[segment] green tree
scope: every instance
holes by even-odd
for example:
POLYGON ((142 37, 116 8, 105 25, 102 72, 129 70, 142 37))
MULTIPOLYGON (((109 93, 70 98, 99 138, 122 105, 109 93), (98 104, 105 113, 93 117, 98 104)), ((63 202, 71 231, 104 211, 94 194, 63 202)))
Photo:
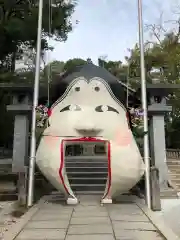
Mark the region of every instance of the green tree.
MULTIPOLYGON (((166 83, 179 84, 180 80, 180 42, 179 44, 180 36, 180 21, 177 21, 177 31, 171 30, 166 32, 161 26, 151 25, 147 26, 154 37, 156 41, 147 41, 144 46, 145 52, 145 63, 146 75, 147 81, 151 81, 149 73, 153 68, 157 68, 161 70, 161 74, 160 81, 166 84, 166 83)), ((168 104, 172 105, 173 109, 172 113, 166 116, 166 138, 168 147, 172 147, 176 148, 180 147, 179 135, 180 133, 180 92, 178 88, 172 96, 168 96, 168 104)), ((137 43, 134 48, 130 50, 130 56, 126 58, 130 71, 130 77, 138 82, 136 84, 140 83, 140 52, 137 43)))
MULTIPOLYGON (((15 60, 22 57, 23 52, 23 48, 25 44, 30 48, 35 49, 36 47, 37 30, 38 14, 38 0, 1 0, 0 3, 0 70, 4 69, 7 71, 14 71, 15 67, 15 60)), ((54 0, 50 10, 49 5, 49 0, 44 0, 42 30, 43 28, 42 41, 42 49, 48 49, 48 45, 47 38, 48 36, 58 41, 66 41, 68 33, 72 30, 72 24, 70 20, 70 17, 73 12, 75 5, 74 3, 67 3, 63 0, 54 0), (49 26, 49 22, 51 22, 51 26, 49 26)))
POLYGON ((64 69, 64 67, 65 63, 61 61, 54 61, 49 63, 45 66, 45 67, 43 71, 43 74, 42 74, 45 79, 49 80, 49 82, 53 81, 54 77, 59 74, 63 73, 64 69))
POLYGON ((64 67, 65 63, 63 61, 59 61, 55 60, 56 61, 51 62, 45 66, 44 70, 45 72, 49 70, 48 69, 53 73, 57 73, 58 74, 63 72, 64 71, 64 67))
POLYGON ((66 62, 64 66, 64 70, 67 71, 71 72, 72 71, 73 71, 75 67, 80 66, 81 66, 87 63, 87 61, 80 58, 73 58, 75 59, 71 59, 66 62))
POLYGON ((98 62, 99 66, 104 68, 108 70, 113 75, 117 77, 118 79, 126 84, 127 84, 128 70, 129 72, 128 68, 128 65, 126 64, 122 64, 122 62, 120 61, 112 61, 110 60, 108 61, 104 59, 100 58, 98 58, 98 62))
MULTIPOLYGON (((39 0, 0 0, 0 82, 15 82, 17 83, 21 81, 26 82, 32 82, 34 78, 34 73, 37 35, 38 13, 38 6, 39 0), (30 58, 32 62, 28 64, 28 68, 22 69, 15 73, 15 66, 16 60, 20 59, 24 56, 25 52, 28 53, 28 58, 30 58)), ((44 0, 42 30, 42 58, 45 50, 53 49, 48 44, 48 37, 57 41, 66 41, 68 34, 72 29, 71 16, 75 7, 74 1, 68 3, 64 0, 53 0, 53 5, 49 8, 49 0, 44 0)), ((1 110, 0 129, 2 130, 0 138, 0 144, 5 144, 11 138, 12 141, 13 125, 12 116, 6 112, 6 105, 9 104, 10 96, 7 96, 0 88, 0 112, 1 110), (7 118, 7 122, 3 120, 7 118)), ((41 79, 44 80, 43 74, 41 72, 41 79)))

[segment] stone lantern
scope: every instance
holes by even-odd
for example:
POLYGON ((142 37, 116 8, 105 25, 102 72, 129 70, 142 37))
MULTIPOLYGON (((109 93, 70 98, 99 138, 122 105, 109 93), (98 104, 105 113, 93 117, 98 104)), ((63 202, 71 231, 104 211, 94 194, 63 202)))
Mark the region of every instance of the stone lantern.
MULTIPOLYGON (((146 88, 147 92, 148 111, 149 123, 149 143, 151 162, 150 161, 151 169, 151 195, 153 207, 152 208, 156 210, 160 210, 160 199, 161 193, 165 192, 168 188, 168 181, 169 179, 168 174, 168 170, 166 157, 165 124, 165 115, 172 111, 172 106, 168 105, 167 100, 169 94, 173 94, 176 89, 180 88, 180 84, 171 84, 165 83, 164 78, 162 82, 162 71, 157 69, 153 69, 153 70, 149 75, 151 78, 151 84, 147 84, 146 88), (153 169, 157 169, 158 173, 153 172, 153 169)), ((137 93, 139 96, 141 90, 139 87, 137 93)))

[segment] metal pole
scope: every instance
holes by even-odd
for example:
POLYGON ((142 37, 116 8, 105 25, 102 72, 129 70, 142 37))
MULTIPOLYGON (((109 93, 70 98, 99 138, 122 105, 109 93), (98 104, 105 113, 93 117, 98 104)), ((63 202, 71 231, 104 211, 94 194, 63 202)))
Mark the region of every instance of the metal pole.
POLYGON ((145 69, 144 50, 143 30, 143 26, 142 7, 142 0, 138 0, 138 16, 139 36, 140 55, 141 79, 141 89, 142 101, 143 113, 144 111, 143 117, 144 133, 146 133, 144 136, 144 154, 145 168, 146 188, 146 201, 149 209, 150 208, 151 210, 151 199, 150 180, 150 166, 149 147, 148 127, 147 107, 147 102, 146 83, 145 69))
POLYGON ((39 83, 40 71, 41 51, 41 43, 42 29, 42 25, 43 5, 43 0, 39 0, 39 11, 38 20, 37 39, 36 59, 35 79, 34 84, 33 107, 32 110, 32 122, 31 133, 30 152, 29 171, 29 177, 28 196, 27 203, 28 207, 32 206, 33 205, 34 191, 34 174, 35 166, 36 146, 36 108, 38 104, 39 92, 39 83))

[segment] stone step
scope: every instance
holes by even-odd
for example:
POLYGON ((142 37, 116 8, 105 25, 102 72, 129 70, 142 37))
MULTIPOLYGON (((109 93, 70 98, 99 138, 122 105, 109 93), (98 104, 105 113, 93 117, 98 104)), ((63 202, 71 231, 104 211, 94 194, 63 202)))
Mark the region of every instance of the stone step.
POLYGON ((11 166, 12 164, 12 159, 10 158, 0 158, 0 166, 3 165, 7 165, 11 166))
POLYGON ((180 174, 180 168, 176 166, 172 165, 174 166, 168 166, 169 171, 173 172, 177 172, 178 173, 179 172, 180 174))
POLYGON ((108 166, 106 169, 103 165, 103 167, 99 167, 93 168, 89 166, 85 167, 86 166, 81 167, 77 166, 76 167, 74 166, 72 167, 66 167, 66 171, 68 175, 72 173, 72 172, 76 172, 80 174, 82 173, 85 174, 83 173, 88 172, 89 174, 102 172, 103 173, 107 173, 108 171, 108 166))
POLYGON ((160 197, 178 197, 177 192, 173 189, 174 190, 169 190, 163 191, 160 193, 160 197))
POLYGON ((74 184, 106 184, 107 180, 107 177, 101 178, 90 178, 80 177, 81 176, 74 178, 70 178, 69 176, 69 182, 71 185, 72 186, 74 184))
POLYGON ((170 172, 167 174, 171 177, 176 178, 180 178, 180 173, 176 172, 170 172))
POLYGON ((173 161, 167 161, 167 165, 176 165, 180 166, 180 159, 179 161, 175 160, 173 161))
MULTIPOLYGON (((82 184, 71 184, 72 188, 74 186, 85 187, 85 186, 89 187, 94 186, 94 184, 86 184, 80 183, 82 184)), ((103 184, 96 184, 96 186, 100 187, 105 185, 103 184)))
POLYGON ((97 172, 80 172, 72 171, 68 173, 68 177, 70 178, 74 178, 72 177, 76 178, 81 177, 81 178, 85 177, 86 179, 86 177, 91 178, 106 178, 107 176, 107 171, 97 172))
POLYGON ((88 191, 94 192, 105 191, 105 186, 107 185, 103 184, 71 184, 71 187, 74 192, 80 192, 78 191, 85 192, 90 192, 88 191))
POLYGON ((179 160, 180 158, 178 157, 167 157, 167 159, 166 157, 167 161, 179 160))
POLYGON ((98 168, 107 168, 107 162, 89 162, 89 161, 82 163, 84 162, 75 161, 73 162, 65 162, 66 169, 69 168, 95 168, 93 169, 98 168))
POLYGON ((167 163, 168 168, 169 167, 173 167, 180 168, 180 164, 171 163, 167 163))
POLYGON ((0 193, 11 192, 17 191, 15 190, 17 189, 13 182, 0 182, 0 193))
POLYGON ((169 174, 169 176, 170 180, 175 181, 179 179, 180 179, 180 175, 173 175, 169 174))
POLYGON ((180 172, 176 172, 169 170, 168 174, 173 177, 174 176, 178 176, 176 177, 180 176, 180 172))
POLYGON ((173 171, 172 173, 172 171, 167 174, 171 177, 178 178, 180 178, 180 173, 179 172, 175 172, 173 171))
POLYGON ((105 156, 99 156, 95 155, 97 156, 92 157, 94 156, 66 156, 65 158, 65 162, 71 161, 75 162, 73 161, 79 161, 84 162, 88 161, 95 162, 99 161, 103 162, 107 162, 107 157, 105 156))
POLYGON ((164 195, 165 196, 160 196, 161 199, 177 199, 180 198, 176 195, 172 195, 168 196, 164 195))
POLYGON ((180 176, 180 171, 169 169, 169 170, 168 174, 174 176, 180 176))
POLYGON ((85 191, 79 190, 81 191, 76 191, 76 194, 79 195, 96 195, 103 196, 104 192, 103 190, 101 191, 85 191))
POLYGON ((180 182, 178 182, 176 181, 175 183, 178 188, 180 188, 180 182))
POLYGON ((180 180, 179 176, 175 176, 177 177, 173 176, 173 178, 171 175, 170 178, 171 181, 180 182, 180 180))

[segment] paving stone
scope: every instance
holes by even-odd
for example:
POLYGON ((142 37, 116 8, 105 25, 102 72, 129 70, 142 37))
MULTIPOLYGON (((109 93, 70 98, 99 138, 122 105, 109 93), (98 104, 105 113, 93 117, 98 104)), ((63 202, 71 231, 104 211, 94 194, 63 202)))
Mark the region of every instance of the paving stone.
POLYGON ((135 214, 143 214, 142 210, 136 205, 132 206, 131 205, 127 206, 123 205, 125 206, 121 206, 120 204, 118 205, 107 206, 108 212, 126 212, 132 214, 132 213, 135 214))
POLYGON ((53 203, 54 204, 46 204, 41 207, 41 209, 50 209, 54 210, 52 209, 56 210, 63 209, 68 209, 66 210, 71 209, 73 209, 75 207, 71 205, 61 205, 53 203))
POLYGON ((64 240, 66 234, 66 230, 64 229, 37 229, 29 230, 31 229, 26 229, 22 231, 15 240, 64 240))
POLYGON ((52 220, 50 221, 31 221, 27 224, 25 228, 32 229, 60 229, 67 228, 69 224, 69 220, 52 220))
POLYGON ((73 210, 74 207, 70 206, 65 205, 67 206, 55 205, 57 204, 53 205, 46 205, 42 207, 41 206, 41 210, 53 210, 51 211, 55 210, 53 211, 69 210, 73 210))
POLYGON ((140 210, 132 210, 128 209, 130 210, 126 209, 117 210, 119 209, 115 210, 117 209, 113 210, 115 209, 111 210, 108 210, 109 214, 110 215, 114 215, 112 214, 117 215, 124 215, 122 214, 131 216, 135 215, 136 217, 137 215, 142 216, 144 216, 144 213, 140 210))
POLYGON ((76 211, 78 212, 73 212, 72 217, 85 217, 83 218, 88 217, 108 217, 108 212, 106 211, 101 212, 97 211, 87 211, 86 209, 83 211, 78 211, 80 212, 76 211))
POLYGON ((55 215, 59 215, 62 214, 62 215, 66 214, 70 214, 71 215, 73 211, 73 209, 68 209, 70 210, 66 209, 52 210, 48 210, 50 209, 46 210, 39 210, 37 214, 35 215, 39 214, 38 215, 44 214, 48 215, 47 214, 53 215, 51 214, 55 215))
POLYGON ((59 212, 63 211, 66 212, 64 211, 68 212, 66 211, 71 211, 74 209, 72 208, 68 208, 64 206, 65 207, 59 207, 61 208, 57 207, 57 208, 52 207, 48 207, 42 208, 38 211, 55 211, 59 212))
POLYGON ((111 222, 109 218, 107 217, 85 217, 87 218, 81 217, 74 217, 76 218, 71 218, 70 224, 73 225, 85 225, 90 224, 88 225, 93 224, 111 224, 111 222))
POLYGON ((92 234, 90 235, 68 235, 66 238, 66 240, 93 240, 91 239, 96 240, 114 240, 116 239, 112 236, 114 235, 106 234, 100 234, 94 235, 96 234, 92 234))
POLYGON ((110 211, 111 209, 114 210, 130 210, 133 211, 131 210, 136 211, 143 211, 136 205, 127 205, 121 204, 123 205, 119 204, 111 204, 113 205, 108 205, 107 207, 110 211))
POLYGON ((147 216, 143 215, 131 215, 116 213, 111 213, 109 214, 112 221, 119 221, 134 222, 149 222, 149 218, 148 220, 147 216))
POLYGON ((82 202, 85 203, 83 202, 88 201, 89 203, 94 202, 95 202, 99 203, 101 198, 100 196, 96 195, 92 195, 94 194, 90 195, 80 195, 79 197, 81 204, 82 202))
POLYGON ((90 211, 94 211, 103 212, 107 212, 107 208, 102 206, 77 206, 74 208, 74 212, 87 211, 85 212, 90 211))
POLYGON ((157 232, 149 231, 142 231, 126 230, 117 230, 119 231, 115 231, 115 234, 116 240, 163 240, 165 239, 161 237, 157 232))
POLYGON ((109 225, 103 225, 97 224, 99 225, 70 225, 69 229, 68 230, 68 234, 71 235, 80 234, 78 235, 85 234, 113 234, 113 231, 111 226, 109 225))
POLYGON ((71 213, 66 213, 60 214, 62 213, 56 214, 45 214, 41 213, 43 214, 36 214, 32 219, 32 220, 41 221, 57 220, 68 219, 71 217, 71 213))
POLYGON ((131 204, 133 203, 129 204, 125 204, 121 203, 122 204, 112 204, 108 206, 108 208, 121 209, 141 209, 135 204, 131 204))
POLYGON ((152 231, 156 230, 156 229, 153 224, 152 224, 149 222, 129 222, 117 221, 113 221, 112 223, 114 231, 119 230, 117 229, 132 230, 141 230, 152 231))

